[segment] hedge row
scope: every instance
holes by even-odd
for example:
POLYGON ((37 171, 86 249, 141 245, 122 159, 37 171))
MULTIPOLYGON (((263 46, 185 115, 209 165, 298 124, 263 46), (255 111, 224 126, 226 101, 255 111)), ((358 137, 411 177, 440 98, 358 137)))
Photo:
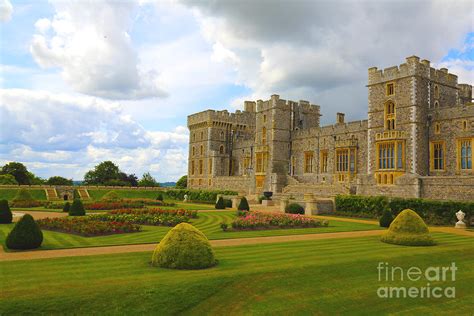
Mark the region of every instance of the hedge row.
POLYGON ((339 195, 335 197, 336 207, 336 213, 341 215, 359 217, 366 217, 379 218, 382 214, 384 210, 390 210, 394 216, 398 215, 403 209, 411 209, 415 211, 428 223, 434 225, 453 225, 457 220, 455 214, 459 209, 466 213, 465 221, 468 225, 472 216, 474 216, 474 202, 438 201, 424 199, 410 198, 406 199, 402 198, 389 198, 382 196, 373 197, 361 196, 353 196, 339 195))
POLYGON ((237 195, 237 192, 232 191, 214 190, 213 191, 207 190, 198 190, 176 189, 172 189, 164 192, 164 193, 169 199, 178 200, 184 200, 184 195, 188 194, 188 200, 198 201, 202 201, 215 203, 219 194, 224 195, 237 195))

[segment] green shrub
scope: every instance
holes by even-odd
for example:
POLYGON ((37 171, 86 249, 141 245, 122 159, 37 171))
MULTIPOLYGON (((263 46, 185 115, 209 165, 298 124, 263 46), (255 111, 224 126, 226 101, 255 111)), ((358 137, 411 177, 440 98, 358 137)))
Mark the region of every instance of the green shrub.
POLYGON ((25 214, 18 222, 14 227, 7 237, 6 242, 6 246, 10 249, 19 249, 23 250, 28 249, 34 249, 40 247, 43 240, 43 235, 41 230, 31 215, 25 214))
POLYGON ((393 244, 412 246, 429 246, 435 244, 430 234, 427 226, 421 217, 415 212, 409 209, 405 209, 394 219, 389 228, 381 237, 382 242, 393 244))
POLYGON ((3 185, 18 185, 18 183, 14 176, 10 174, 2 174, 4 175, 0 175, 0 184, 3 185))
POLYGON ((268 200, 268 198, 266 196, 262 195, 258 197, 258 200, 259 204, 262 204, 263 199, 264 200, 268 200))
POLYGON ((7 224, 12 222, 13 216, 11 211, 7 200, 0 200, 0 224, 7 224))
POLYGON ((245 211, 249 211, 250 209, 247 199, 244 197, 243 196, 238 206, 238 210, 245 211))
POLYGON ((245 216, 249 213, 249 211, 241 210, 237 210, 236 215, 236 216, 240 217, 245 216))
POLYGON ((304 208, 300 205, 296 203, 290 203, 292 204, 288 204, 285 208, 285 213, 294 214, 303 214, 305 213, 304 208))
POLYGON ((323 220, 322 222, 322 226, 327 227, 329 226, 329 221, 327 220, 323 220))
POLYGON ((101 200, 106 201, 118 201, 122 200, 122 199, 116 191, 108 191, 101 199, 101 200))
POLYGON ((221 197, 220 196, 215 205, 216 210, 217 209, 225 209, 224 199, 221 197))
POLYGON ((166 268, 177 269, 201 269, 210 267, 215 265, 216 261, 213 250, 207 238, 200 230, 189 224, 185 223, 180 223, 168 232, 158 245, 155 250, 152 257, 152 265, 166 268))
POLYGON ((371 197, 350 195, 337 195, 335 199, 336 205, 336 211, 356 213, 366 213, 373 214, 372 217, 378 217, 382 215, 384 210, 388 209, 388 204, 389 200, 383 196, 375 196, 371 197))
POLYGON ((228 227, 228 224, 226 223, 221 223, 220 226, 223 231, 227 231, 228 227))
POLYGON ((224 199, 224 204, 226 208, 232 208, 232 200, 228 199, 224 199))
POLYGON ((83 204, 80 199, 75 199, 70 207, 69 212, 69 216, 83 216, 86 214, 85 211, 83 204))
POLYGON ((384 227, 388 228, 389 227, 393 220, 393 216, 391 211, 387 209, 383 212, 382 216, 379 221, 380 227, 384 227))
POLYGON ((156 198, 156 200, 163 201, 164 200, 163 195, 161 192, 159 193, 158 194, 156 198))
POLYGON ((233 191, 219 190, 198 190, 176 189, 170 189, 165 192, 165 194, 169 199, 174 200, 178 200, 182 201, 184 199, 184 195, 188 195, 188 201, 206 201, 214 204, 216 200, 218 195, 237 195, 237 192, 233 191))
POLYGON ((69 212, 71 205, 69 202, 66 202, 63 207, 63 209, 62 207, 63 212, 69 212))

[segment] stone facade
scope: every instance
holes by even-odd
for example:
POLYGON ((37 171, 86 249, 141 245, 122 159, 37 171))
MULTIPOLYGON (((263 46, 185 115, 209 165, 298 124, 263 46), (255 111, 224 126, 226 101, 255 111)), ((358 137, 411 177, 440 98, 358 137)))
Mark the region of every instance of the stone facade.
POLYGON ((382 70, 373 67, 368 70, 368 120, 345 123, 344 113, 337 113, 335 125, 320 126, 320 106, 304 101, 286 101, 273 94, 268 101, 244 102, 244 111, 229 112, 208 110, 188 116, 188 126, 190 131, 188 183, 189 188, 212 189, 231 189, 248 194, 260 194, 264 191, 273 191, 277 196, 284 195, 301 196, 310 193, 317 197, 331 197, 337 194, 381 195, 438 199, 474 200, 474 173, 473 158, 474 136, 474 106, 472 102, 472 85, 458 84, 456 75, 449 73, 447 69, 433 69, 428 61, 414 56, 406 58, 406 63, 382 70))

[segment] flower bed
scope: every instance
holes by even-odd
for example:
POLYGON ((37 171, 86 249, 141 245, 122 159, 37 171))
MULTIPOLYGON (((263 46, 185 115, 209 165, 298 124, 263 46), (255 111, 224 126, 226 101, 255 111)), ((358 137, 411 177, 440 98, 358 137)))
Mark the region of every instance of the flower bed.
POLYGON ((108 213, 111 214, 119 215, 128 214, 149 214, 166 215, 170 215, 174 216, 176 215, 185 216, 191 218, 197 218, 197 211, 195 210, 187 210, 181 209, 169 210, 165 210, 157 208, 153 208, 155 209, 123 209, 113 210, 108 213))
POLYGON ((319 220, 314 218, 297 214, 274 213, 266 212, 260 212, 252 211, 235 219, 231 224, 232 228, 235 230, 258 230, 265 229, 288 228, 307 228, 324 226, 328 226, 328 222, 319 220))
POLYGON ((120 201, 122 202, 94 202, 84 203, 84 206, 86 210, 109 210, 120 209, 139 208, 143 208, 145 204, 138 202, 124 202, 120 201))
POLYGON ((129 222, 107 221, 99 221, 89 217, 82 217, 80 218, 77 217, 73 218, 48 218, 37 220, 38 225, 43 229, 74 234, 88 237, 115 234, 137 232, 142 229, 139 225, 129 222))

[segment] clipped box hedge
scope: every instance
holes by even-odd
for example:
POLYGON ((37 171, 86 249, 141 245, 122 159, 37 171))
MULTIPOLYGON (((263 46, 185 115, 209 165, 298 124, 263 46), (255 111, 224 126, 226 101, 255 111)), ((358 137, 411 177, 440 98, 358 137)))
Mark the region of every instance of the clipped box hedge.
POLYGON ((415 198, 389 198, 382 196, 373 196, 338 195, 335 199, 336 207, 336 214, 357 217, 379 218, 385 209, 390 210, 394 216, 398 215, 403 209, 412 209, 424 219, 428 224, 435 225, 453 225, 457 220, 455 214, 459 209, 466 213, 465 221, 468 225, 472 216, 474 216, 474 202, 439 201, 415 198))

